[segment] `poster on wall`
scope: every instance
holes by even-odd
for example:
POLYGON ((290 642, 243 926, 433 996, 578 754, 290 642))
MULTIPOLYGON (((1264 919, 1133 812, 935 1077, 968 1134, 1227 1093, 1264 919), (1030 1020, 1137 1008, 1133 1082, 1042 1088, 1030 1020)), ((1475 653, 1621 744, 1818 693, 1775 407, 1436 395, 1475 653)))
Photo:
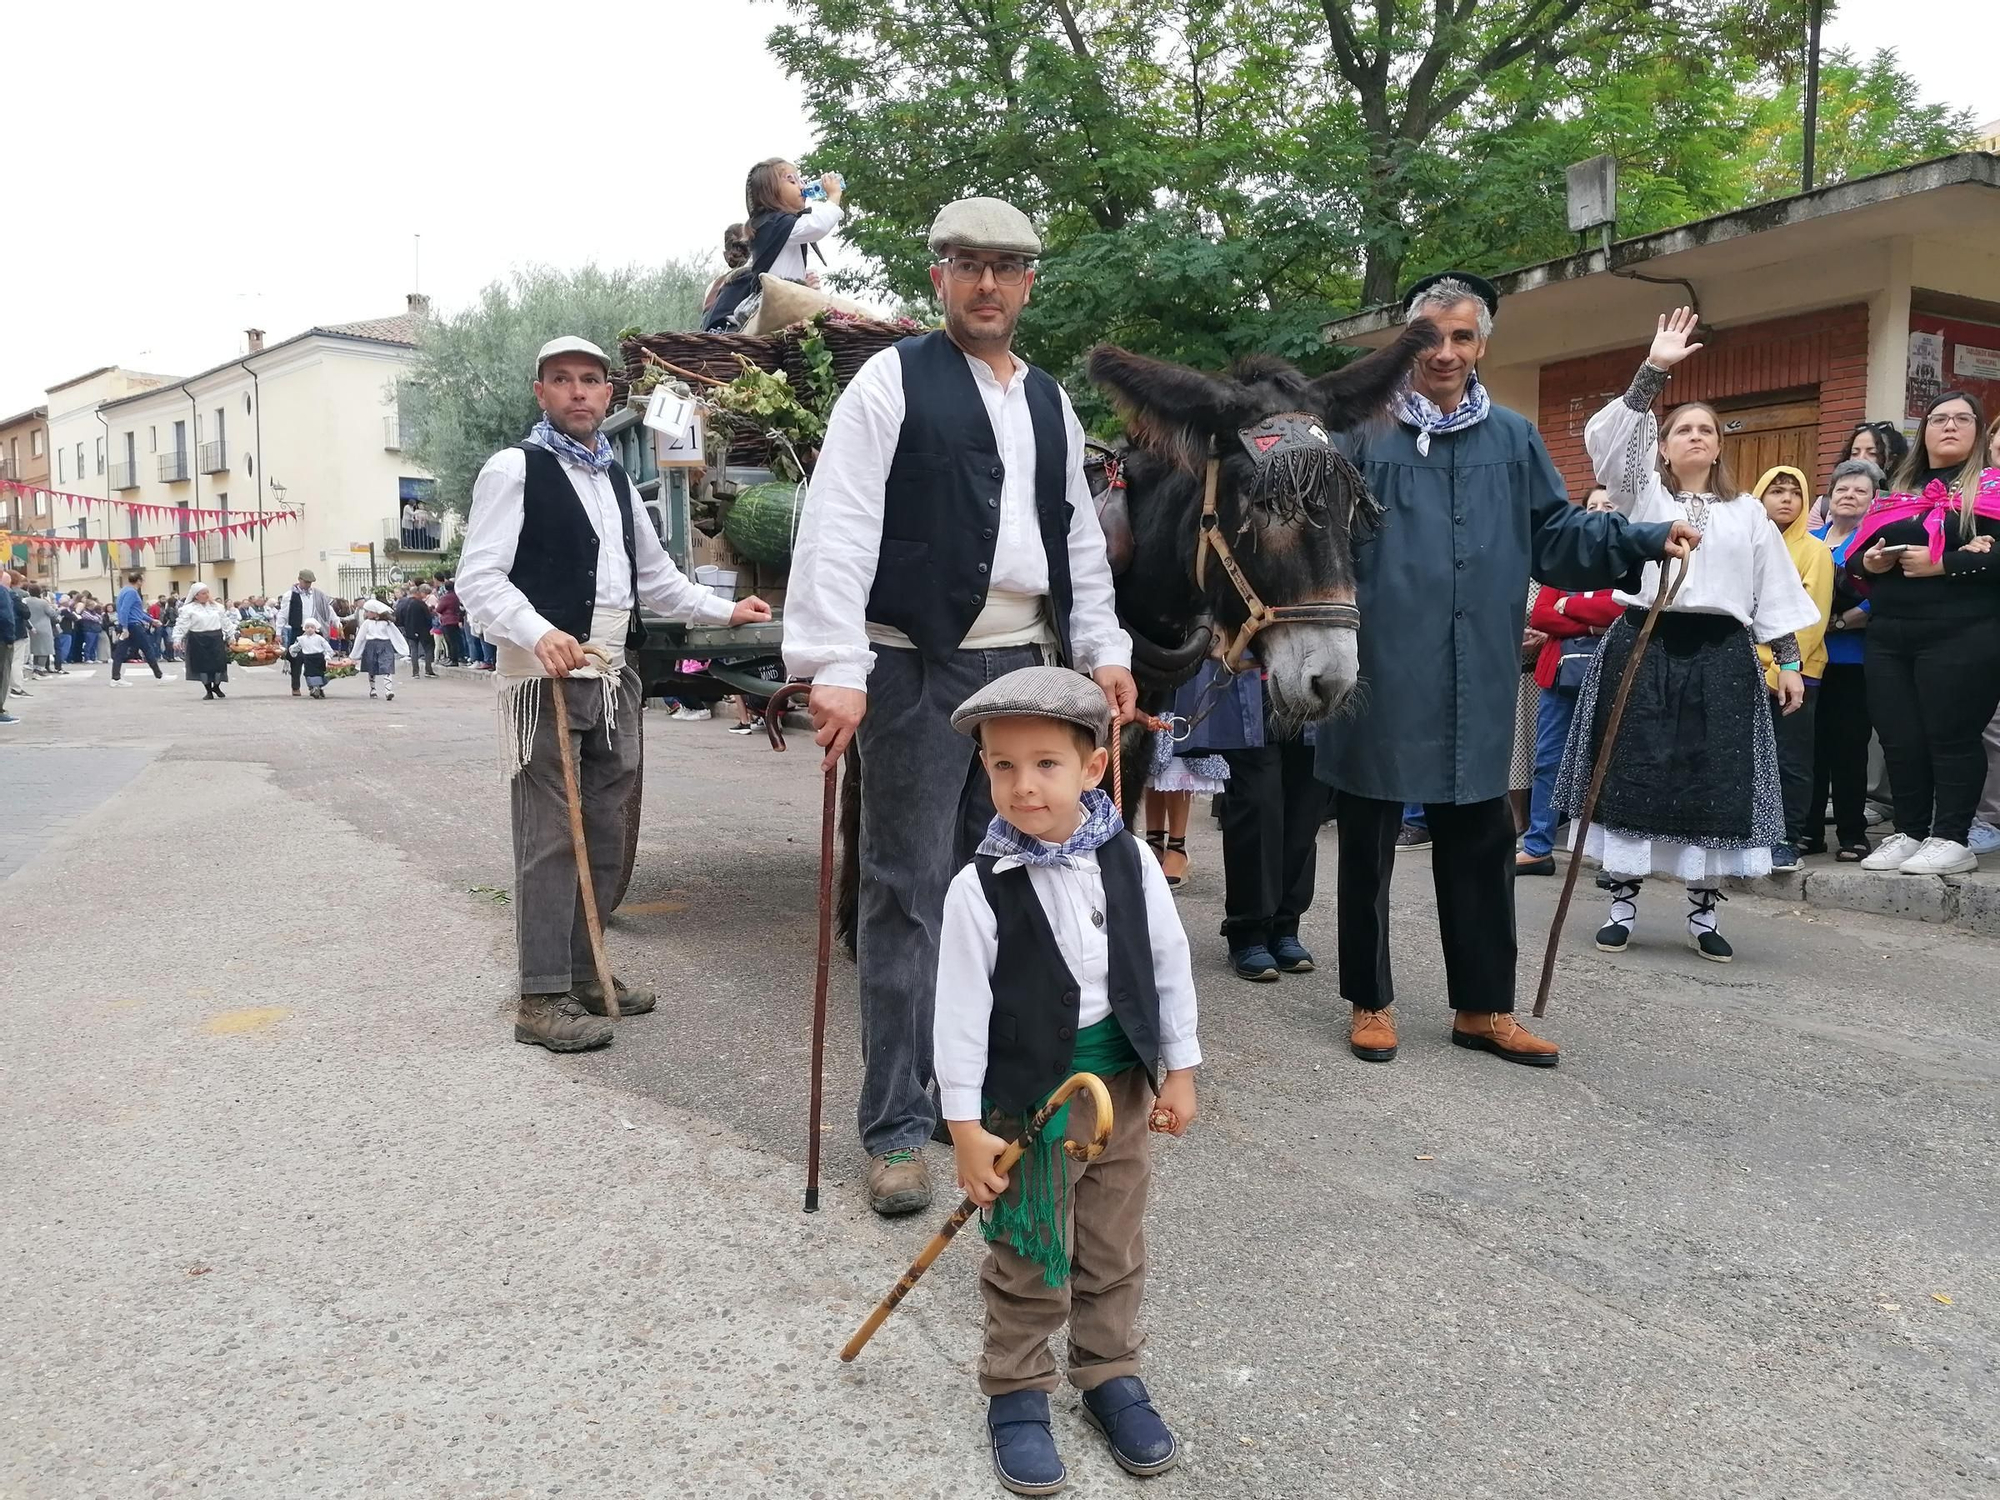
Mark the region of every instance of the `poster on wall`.
POLYGON ((2000 381, 2000 349, 1991 349, 1959 344, 1953 350, 1953 371, 1955 376, 1988 381, 2000 381))
POLYGON ((1912 330, 1909 336, 1906 382, 1906 416, 1913 418, 1921 417, 1928 403, 1944 390, 1943 377, 1945 354, 1945 340, 1942 334, 1912 330))

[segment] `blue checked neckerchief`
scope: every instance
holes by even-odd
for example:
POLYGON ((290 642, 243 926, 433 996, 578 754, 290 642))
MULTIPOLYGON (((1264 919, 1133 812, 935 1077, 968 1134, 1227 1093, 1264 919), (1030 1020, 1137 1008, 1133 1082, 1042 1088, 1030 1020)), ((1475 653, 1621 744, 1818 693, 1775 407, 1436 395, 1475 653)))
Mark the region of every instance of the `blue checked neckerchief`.
POLYGON ((607 472, 615 457, 611 445, 601 432, 595 434, 595 448, 587 448, 556 428, 545 414, 531 430, 526 441, 541 447, 558 457, 600 473, 607 472))
POLYGON ((1424 395, 1406 386, 1398 397, 1395 415, 1398 420, 1417 430, 1416 444, 1420 454, 1428 455, 1433 434, 1455 432, 1469 428, 1486 419, 1491 409, 1490 398, 1475 372, 1471 375, 1461 403, 1448 415, 1424 395))
POLYGON ((996 856, 1030 866, 1080 868, 1081 861, 1075 856, 1098 849, 1124 830, 1123 819, 1108 794, 1093 788, 1083 794, 1084 819, 1074 835, 1058 846, 1024 833, 996 814, 976 854, 996 856))

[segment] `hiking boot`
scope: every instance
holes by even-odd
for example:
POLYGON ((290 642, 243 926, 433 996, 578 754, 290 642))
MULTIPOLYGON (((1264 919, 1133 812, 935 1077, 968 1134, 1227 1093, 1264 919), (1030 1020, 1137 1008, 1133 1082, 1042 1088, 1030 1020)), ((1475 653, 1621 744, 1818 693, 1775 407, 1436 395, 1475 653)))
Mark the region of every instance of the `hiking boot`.
POLYGON ((1350 1051, 1359 1059, 1374 1062, 1386 1062, 1394 1059, 1398 1049, 1398 1040, 1394 1018, 1389 1008, 1371 1010, 1358 1005, 1353 1007, 1350 1034, 1350 1051))
POLYGON ((898 1149, 872 1158, 867 1173, 867 1188, 871 1207, 879 1216, 892 1217, 921 1211, 931 1205, 932 1193, 927 1167, 921 1154, 915 1149, 898 1149))
MULTIPOLYGON (((629 987, 613 975, 613 981, 621 1017, 645 1014, 655 1009, 656 993, 653 989, 629 987)), ((601 985, 595 980, 575 982, 570 992, 592 1016, 603 1016, 607 1014, 601 985)))
POLYGON ((1115 1461, 1130 1474, 1143 1477, 1161 1473, 1175 1466, 1181 1457, 1176 1439, 1155 1410, 1143 1382, 1137 1376, 1123 1376, 1081 1394, 1086 1420, 1106 1436, 1115 1461))
POLYGON ((572 993, 521 995, 514 1032, 516 1041, 541 1045, 554 1052, 572 1052, 588 1050, 608 1045, 612 1041, 613 1029, 609 1022, 593 1017, 572 993))
POLYGON ((1483 1013, 1462 1011, 1455 1014, 1451 1041, 1457 1046, 1494 1053, 1506 1060, 1530 1066, 1553 1067, 1559 1062, 1558 1045, 1530 1033, 1516 1023, 1511 1013, 1483 1013))

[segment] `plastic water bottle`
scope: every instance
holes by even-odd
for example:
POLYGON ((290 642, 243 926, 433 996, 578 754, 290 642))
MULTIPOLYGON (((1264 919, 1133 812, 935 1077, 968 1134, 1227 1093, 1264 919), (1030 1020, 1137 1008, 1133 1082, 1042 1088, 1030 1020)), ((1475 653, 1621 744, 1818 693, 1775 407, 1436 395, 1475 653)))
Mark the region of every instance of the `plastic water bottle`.
MULTIPOLYGON (((809 202, 823 201, 827 197, 825 186, 816 179, 802 187, 802 198, 809 202)), ((837 182, 841 182, 844 187, 844 180, 837 174, 828 174, 834 176, 837 182)))

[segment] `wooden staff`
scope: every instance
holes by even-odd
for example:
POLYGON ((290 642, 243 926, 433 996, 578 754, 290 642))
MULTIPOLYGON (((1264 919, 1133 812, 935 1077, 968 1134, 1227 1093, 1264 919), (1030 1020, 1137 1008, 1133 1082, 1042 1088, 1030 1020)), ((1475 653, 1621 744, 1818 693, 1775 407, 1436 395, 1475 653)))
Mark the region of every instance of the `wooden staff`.
MULTIPOLYGON (((1074 1159, 1088 1162, 1103 1153, 1114 1122, 1108 1092, 1100 1078, 1088 1072, 1078 1072, 1059 1086, 997 1159, 995 1169, 1002 1174, 1009 1172, 1056 1111, 1078 1090, 1088 1090, 1094 1102, 1097 1117, 1091 1142, 1063 1141, 1063 1150, 1074 1159)), ((978 1204, 968 1195, 840 1352, 842 1362, 852 1361, 964 1225, 978 1210, 978 1204)))
POLYGON ((1669 585, 1667 564, 1662 563, 1656 594, 1621 675, 1586 793, 1576 820, 1571 851, 1559 901, 1549 933, 1532 1015, 1538 1018, 1544 1016, 1557 956, 1559 943, 1579 871, 1582 866, 1588 831, 1639 664, 1648 646, 1660 613, 1673 601, 1685 579, 1691 558, 1683 555, 1669 585))
MULTIPOLYGON (((820 963, 812 981, 812 1102, 806 1111, 806 1213, 815 1215, 820 1209, 820 1079, 826 1070, 826 976, 834 955, 834 799, 839 762, 828 762, 821 775, 825 785, 820 794, 820 963)), ((812 692, 812 683, 792 682, 764 701, 764 733, 769 734, 771 750, 784 751, 784 711, 791 701, 812 692)))
MULTIPOLYGON (((563 678, 550 678, 551 689, 578 884, 596 973, 605 1001, 606 1015, 615 1021, 621 1016, 596 902, 584 827, 582 807, 563 678)), ((596 670, 586 667, 592 678, 598 677, 596 670)))

